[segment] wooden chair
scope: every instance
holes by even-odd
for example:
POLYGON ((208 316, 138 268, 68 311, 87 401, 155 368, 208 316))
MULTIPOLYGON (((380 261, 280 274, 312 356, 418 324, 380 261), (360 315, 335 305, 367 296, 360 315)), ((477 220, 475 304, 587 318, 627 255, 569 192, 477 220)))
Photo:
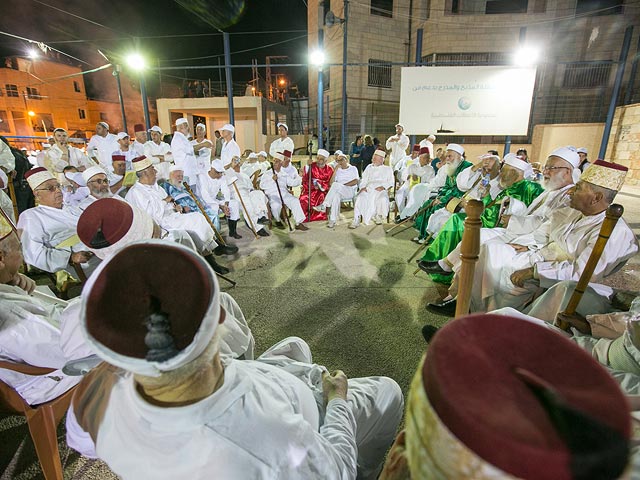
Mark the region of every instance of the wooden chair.
MULTIPOLYGON (((75 388, 74 387, 55 399, 42 404, 33 406, 28 404, 15 390, 0 380, 0 411, 7 413, 25 416, 40 464, 46 480, 63 480, 63 473, 57 438, 57 427, 69 407, 75 388)), ((49 374, 57 369, 38 367, 26 364, 19 364, 0 360, 0 368, 28 375, 38 376, 49 374)))

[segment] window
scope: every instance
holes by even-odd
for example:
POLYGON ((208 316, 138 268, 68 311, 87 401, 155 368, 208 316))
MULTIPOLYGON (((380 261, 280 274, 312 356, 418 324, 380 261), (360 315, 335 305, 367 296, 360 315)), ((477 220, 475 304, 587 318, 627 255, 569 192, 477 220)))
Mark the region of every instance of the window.
POLYGON ((585 63, 578 62, 566 64, 562 86, 565 88, 594 88, 607 86, 609 81, 612 64, 611 62, 585 63))
POLYGON ((7 84, 5 85, 7 96, 8 97, 19 97, 19 95, 17 85, 13 84, 7 84))
POLYGON ((10 125, 9 125, 7 112, 3 110, 0 110, 0 132, 10 132, 10 125))
POLYGON ((461 13, 460 10, 460 5, 461 1, 459 0, 451 0, 451 6, 450 10, 452 14, 457 14, 461 13))
POLYGON ((81 89, 79 84, 78 81, 73 81, 74 91, 77 92, 81 92, 81 89))
POLYGON ((30 99, 41 99, 41 96, 40 96, 38 91, 37 88, 33 87, 27 87, 27 97, 30 99))
POLYGON ((369 59, 368 64, 368 86, 386 88, 391 88, 391 79, 392 69, 391 62, 381 60, 369 59))
POLYGON ((371 15, 375 15, 389 18, 393 18, 393 0, 371 0, 370 13, 371 15))
POLYGON ((528 0, 488 0, 486 3, 485 14, 504 14, 523 13, 527 13, 528 4, 528 0))
POLYGON ((623 13, 623 0, 577 0, 576 7, 576 15, 591 13, 593 16, 617 14, 623 13))
POLYGON ((431 53, 422 57, 422 63, 425 65, 450 66, 467 66, 490 65, 503 65, 509 63, 510 59, 508 54, 504 52, 474 52, 472 53, 431 53))
POLYGON ((78 114, 80 119, 84 119, 86 118, 86 114, 84 109, 78 109, 78 114))
POLYGON ((108 117, 106 113, 102 112, 101 111, 99 115, 100 117, 100 121, 108 122, 108 117))

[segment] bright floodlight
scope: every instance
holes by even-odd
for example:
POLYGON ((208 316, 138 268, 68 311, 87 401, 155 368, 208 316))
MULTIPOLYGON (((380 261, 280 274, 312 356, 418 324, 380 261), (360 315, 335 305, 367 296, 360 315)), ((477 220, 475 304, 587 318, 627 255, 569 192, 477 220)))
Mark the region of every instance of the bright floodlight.
POLYGON ((310 61, 312 64, 320 66, 320 65, 324 64, 325 58, 324 52, 320 50, 316 50, 311 53, 309 57, 310 61))
POLYGON ((33 111, 28 111, 28 115, 31 117, 35 116, 35 112, 33 111))
POLYGON ((514 53, 514 63, 519 66, 529 66, 534 64, 537 62, 539 55, 539 50, 533 47, 529 46, 524 46, 514 53))
POLYGON ((32 48, 33 49, 29 49, 28 54, 28 55, 31 59, 35 59, 38 58, 39 55, 37 50, 32 48))
POLYGON ((135 70, 143 70, 146 65, 145 59, 141 55, 137 53, 133 53, 128 55, 126 59, 127 63, 129 67, 135 70))

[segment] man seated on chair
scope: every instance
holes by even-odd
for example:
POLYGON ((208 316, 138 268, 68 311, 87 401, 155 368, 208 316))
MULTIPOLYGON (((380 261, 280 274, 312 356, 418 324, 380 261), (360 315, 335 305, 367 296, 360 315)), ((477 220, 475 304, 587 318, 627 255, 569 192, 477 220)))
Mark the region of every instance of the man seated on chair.
POLYGON ((87 453, 93 450, 121 478, 196 478, 214 471, 219 478, 356 478, 376 479, 386 452, 402 416, 403 400, 399 386, 392 380, 381 376, 348 380, 341 370, 329 375, 325 368, 313 363, 308 344, 292 336, 269 349, 256 361, 232 361, 223 365, 219 353, 219 340, 227 314, 220 304, 220 290, 215 276, 207 264, 190 249, 156 240, 129 245, 110 259, 87 286, 83 300, 82 330, 89 344, 107 364, 91 372, 76 395, 68 418, 89 434, 91 441, 73 447, 87 453), (184 280, 178 283, 157 281, 160 273, 168 269, 184 280), (138 272, 125 284, 121 276, 130 271, 138 272), (127 297, 128 302, 113 301, 127 297), (141 295, 129 295, 132 289, 141 295))
POLYGON ((243 216, 249 228, 255 229, 255 233, 260 236, 270 236, 265 226, 269 223, 267 199, 264 193, 260 190, 254 188, 253 183, 250 177, 242 171, 240 159, 236 157, 232 160, 230 168, 227 169, 225 174, 230 181, 229 189, 233 200, 239 202, 243 216))
MULTIPOLYGON (((207 172, 198 176, 197 185, 197 190, 207 206, 214 212, 220 211, 226 216, 229 229, 229 236, 239 240, 242 236, 237 233, 237 227, 240 216, 238 200, 231 197, 230 188, 228 184, 228 178, 225 174, 225 170, 222 160, 216 159, 210 162, 207 172)), ((228 163, 231 164, 231 159, 228 163)))
POLYGON ((24 258, 26 263, 46 272, 53 273, 64 270, 77 278, 74 264, 83 269, 85 276, 89 275, 99 262, 86 248, 79 240, 76 234, 77 217, 63 207, 63 196, 59 182, 44 167, 38 167, 25 172, 25 178, 29 184, 34 194, 37 206, 26 210, 19 217, 18 228, 21 232, 21 239, 24 258))
POLYGON ((306 221, 315 221, 326 220, 326 215, 323 211, 319 211, 314 208, 322 204, 329 189, 329 184, 334 171, 332 167, 326 164, 330 155, 328 151, 323 149, 319 149, 317 154, 316 163, 309 160, 307 165, 302 168, 300 174, 302 178, 300 202, 306 215, 306 221), (311 211, 308 210, 311 205, 311 211))
POLYGON ((372 218, 377 225, 381 225, 389 213, 389 202, 388 189, 392 188, 394 184, 393 169, 389 166, 384 164, 385 154, 385 150, 376 150, 373 155, 372 160, 372 164, 366 167, 361 180, 358 194, 357 194, 354 207, 354 218, 349 227, 353 229, 357 228, 362 220, 365 225, 369 225, 372 218))
MULTIPOLYGON (((597 239, 607 209, 624 183, 627 169, 621 165, 597 160, 581 177, 577 184, 568 191, 570 206, 556 211, 537 229, 535 242, 531 243, 531 235, 526 235, 509 239, 507 243, 499 237, 481 244, 479 259, 476 265, 471 302, 471 311, 486 311, 506 307, 521 309, 538 294, 558 281, 579 279, 597 239)), ((624 220, 620 218, 593 273, 592 281, 597 282, 618 269, 638 251, 638 244, 634 234, 624 220)), ((429 305, 430 310, 444 312, 455 308, 455 297, 457 293, 457 280, 455 276, 448 298, 442 303, 429 305)), ((453 271, 459 272, 459 265, 453 271)))
POLYGON ((396 223, 413 214, 424 202, 428 198, 430 191, 429 183, 435 176, 434 170, 430 163, 431 161, 430 152, 428 147, 421 147, 418 152, 419 154, 417 162, 413 162, 404 170, 404 174, 401 179, 402 184, 395 193, 395 200, 398 213, 395 219, 396 223))
POLYGON ((353 201, 358 189, 359 174, 357 168, 349 163, 348 156, 341 152, 337 155, 336 162, 336 169, 330 181, 330 188, 322 204, 313 209, 323 212, 328 208, 330 209, 329 218, 327 225, 328 228, 333 228, 338 220, 340 212, 340 207, 342 202, 353 201))

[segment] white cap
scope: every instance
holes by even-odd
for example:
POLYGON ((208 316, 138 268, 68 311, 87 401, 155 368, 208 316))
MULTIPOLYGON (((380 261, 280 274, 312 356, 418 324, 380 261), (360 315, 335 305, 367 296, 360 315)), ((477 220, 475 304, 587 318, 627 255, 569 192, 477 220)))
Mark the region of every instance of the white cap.
POLYGON ((181 117, 183 118, 178 118, 175 123, 176 128, 177 127, 180 125, 184 124, 188 124, 188 122, 187 118, 181 117))
POLYGON ((220 128, 221 132, 223 130, 229 131, 232 133, 236 132, 235 131, 235 129, 233 125, 229 124, 225 124, 226 125, 222 125, 224 126, 220 128))
POLYGON ((221 159, 216 159, 211 162, 211 169, 212 169, 220 173, 226 172, 225 171, 224 166, 221 159))
POLYGON ((327 150, 323 149, 318 149, 317 154, 317 156, 322 156, 326 158, 327 158, 331 155, 330 154, 327 150))
POLYGON ((336 150, 334 153, 334 157, 338 158, 343 157, 347 159, 349 158, 347 154, 346 154, 340 150, 336 150))
POLYGON ((106 176, 106 173, 101 167, 97 166, 91 166, 82 172, 82 177, 85 182, 87 182, 94 176, 100 174, 105 174, 106 176))
POLYGON ((119 132, 116 137, 117 137, 117 140, 120 140, 126 138, 130 138, 129 134, 126 132, 119 132))
POLYGON ((401 124, 399 123, 395 125, 396 129, 398 127, 401 127, 404 131, 404 126, 401 124))
POLYGON ((514 153, 508 153, 504 158, 504 164, 508 165, 514 168, 516 168, 523 172, 525 178, 531 178, 533 171, 531 165, 527 162, 521 159, 514 153))
POLYGON ((162 130, 159 126, 155 125, 152 127, 151 127, 150 131, 156 132, 162 134, 162 130))
POLYGON ((280 126, 284 127, 287 131, 288 133, 288 128, 287 124, 286 124, 282 122, 281 122, 277 124, 277 128, 281 127, 280 126))
POLYGON ((577 149, 577 153, 581 153, 588 154, 588 151, 586 147, 581 147, 577 149))
POLYGON ((184 171, 184 168, 176 164, 172 164, 169 169, 169 171, 170 173, 176 171, 184 171))
POLYGON ((257 158, 258 156, 255 152, 251 152, 248 156, 248 158, 257 158))
POLYGON ((202 127, 206 132, 206 128, 205 124, 201 123, 198 123, 196 126, 196 130, 198 127, 202 127))
POLYGON ((97 123, 97 125, 101 125, 108 130, 110 129, 108 128, 110 128, 108 123, 103 121, 101 121, 97 123))
POLYGON ((571 164, 574 168, 578 168, 581 161, 579 156, 577 152, 571 147, 560 147, 551 152, 548 156, 556 156, 561 158, 571 164))
POLYGON ((266 158, 268 157, 267 153, 265 151, 261 151, 256 155, 266 158))
POLYGON ((447 150, 451 150, 460 154, 461 155, 463 155, 465 151, 463 147, 461 145, 453 143, 449 143, 446 148, 447 150))
POLYGON ((86 180, 84 179, 83 172, 71 172, 69 171, 64 173, 65 178, 74 182, 79 185, 83 187, 86 187, 86 180))

